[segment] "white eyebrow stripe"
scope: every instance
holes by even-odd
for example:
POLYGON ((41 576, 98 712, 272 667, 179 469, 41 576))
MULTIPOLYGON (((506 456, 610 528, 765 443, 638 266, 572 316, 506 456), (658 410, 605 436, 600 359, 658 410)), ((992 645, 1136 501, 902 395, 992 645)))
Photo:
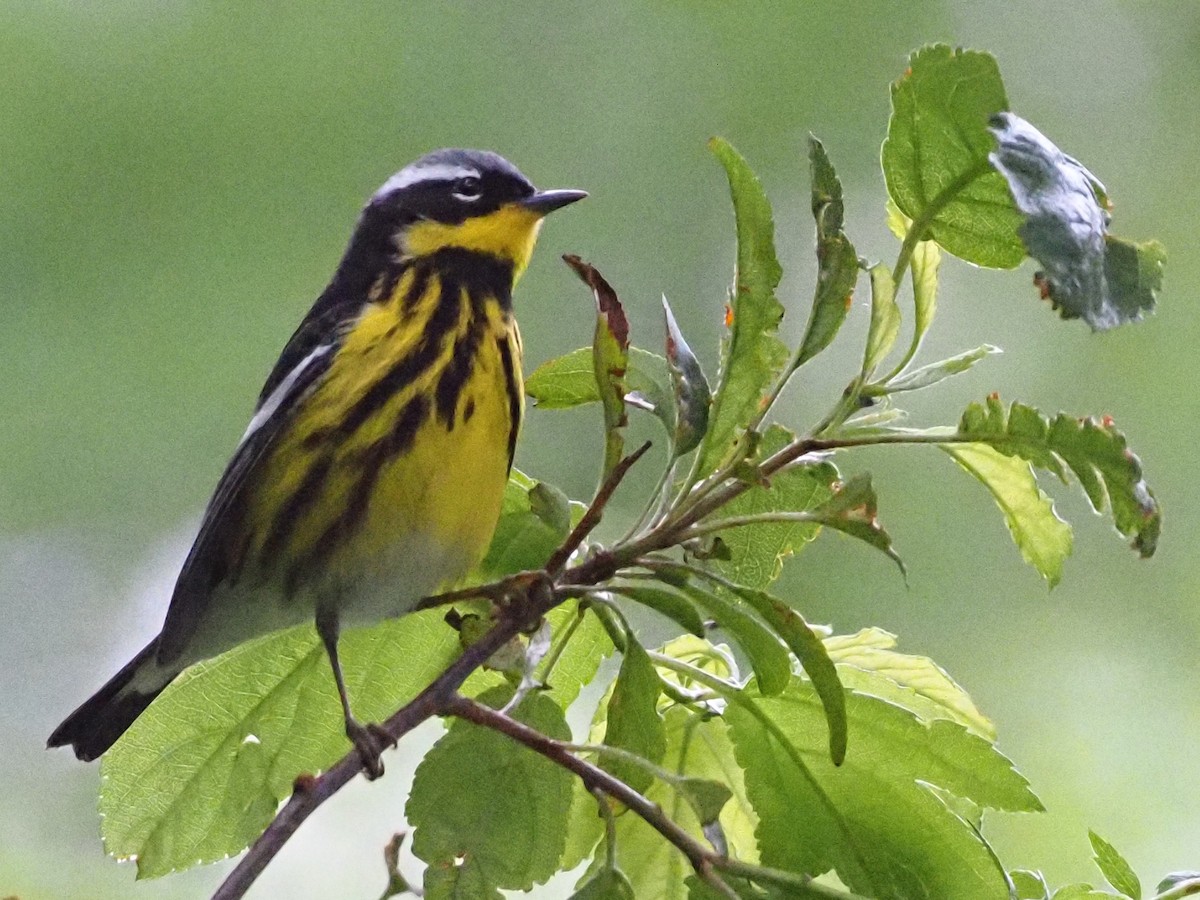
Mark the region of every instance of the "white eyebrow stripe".
POLYGON ((418 167, 409 166, 394 175, 378 190, 377 195, 389 193, 426 181, 452 181, 467 177, 480 177, 478 170, 469 167, 446 164, 432 164, 418 167))
POLYGON ((239 448, 274 415, 292 389, 303 372, 319 357, 327 353, 334 347, 330 343, 318 346, 290 371, 254 414, 243 436, 239 442, 239 448))

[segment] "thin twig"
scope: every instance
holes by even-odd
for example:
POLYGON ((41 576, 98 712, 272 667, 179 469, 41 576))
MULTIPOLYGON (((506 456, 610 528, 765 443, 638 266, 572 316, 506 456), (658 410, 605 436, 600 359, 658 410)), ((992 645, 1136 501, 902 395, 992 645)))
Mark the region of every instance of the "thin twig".
POLYGON ((576 775, 591 793, 601 793, 620 802, 664 837, 688 859, 699 877, 724 896, 738 897, 717 872, 724 871, 752 880, 786 886, 794 895, 832 900, 866 900, 857 895, 815 883, 810 876, 762 867, 725 857, 706 846, 667 816, 659 806, 617 778, 595 765, 574 755, 569 744, 553 739, 530 727, 474 700, 456 694, 444 706, 445 713, 504 734, 576 775))
POLYGON ((561 573, 572 555, 600 522, 606 505, 629 470, 651 448, 651 441, 646 441, 635 451, 618 462, 598 490, 587 510, 559 548, 552 554, 545 566, 545 571, 553 578, 561 573))
MULTIPOLYGON (((362 760, 357 749, 351 749, 344 757, 322 775, 309 779, 297 779, 296 789, 287 803, 214 894, 212 900, 236 900, 244 894, 305 820, 321 805, 362 771, 362 760)), ((395 742, 428 719, 438 714, 448 699, 453 696, 469 675, 520 631, 523 623, 515 616, 506 616, 478 641, 470 646, 422 692, 380 725, 395 742)))

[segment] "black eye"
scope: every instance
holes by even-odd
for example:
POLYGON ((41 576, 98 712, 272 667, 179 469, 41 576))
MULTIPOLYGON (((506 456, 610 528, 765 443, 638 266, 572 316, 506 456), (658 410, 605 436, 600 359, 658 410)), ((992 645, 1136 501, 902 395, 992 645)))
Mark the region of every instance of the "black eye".
POLYGON ((455 198, 461 201, 468 202, 473 202, 480 199, 482 192, 482 187, 480 179, 474 176, 466 176, 457 180, 454 184, 452 193, 455 198))

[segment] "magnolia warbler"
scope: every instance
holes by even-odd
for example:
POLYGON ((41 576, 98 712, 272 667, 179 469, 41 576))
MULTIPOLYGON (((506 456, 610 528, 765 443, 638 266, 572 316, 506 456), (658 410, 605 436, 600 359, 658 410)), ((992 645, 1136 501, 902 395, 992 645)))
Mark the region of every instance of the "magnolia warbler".
POLYGON ((79 759, 93 760, 109 748, 181 670, 259 635, 313 620, 329 656, 349 735, 371 774, 380 774, 381 735, 352 716, 336 648, 342 624, 368 624, 409 611, 423 597, 461 578, 482 559, 496 524, 523 414, 522 345, 510 302, 513 286, 529 262, 543 216, 587 196, 578 190, 538 191, 511 163, 491 152, 447 148, 428 154, 392 176, 366 204, 333 278, 295 331, 263 386, 254 414, 206 509, 197 537, 180 572, 161 633, 53 732, 48 746, 71 745, 79 759))

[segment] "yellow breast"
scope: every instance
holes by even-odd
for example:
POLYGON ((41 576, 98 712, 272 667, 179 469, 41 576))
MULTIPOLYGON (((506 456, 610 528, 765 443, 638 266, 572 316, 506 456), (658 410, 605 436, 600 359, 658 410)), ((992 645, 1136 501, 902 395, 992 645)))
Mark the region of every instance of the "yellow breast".
POLYGON ((350 622, 402 612, 419 598, 463 577, 483 557, 495 528, 523 408, 520 337, 505 298, 442 273, 409 269, 382 302, 368 306, 337 352, 327 375, 308 398, 266 462, 251 511, 256 544, 251 554, 293 594, 307 594, 339 603, 350 622))

